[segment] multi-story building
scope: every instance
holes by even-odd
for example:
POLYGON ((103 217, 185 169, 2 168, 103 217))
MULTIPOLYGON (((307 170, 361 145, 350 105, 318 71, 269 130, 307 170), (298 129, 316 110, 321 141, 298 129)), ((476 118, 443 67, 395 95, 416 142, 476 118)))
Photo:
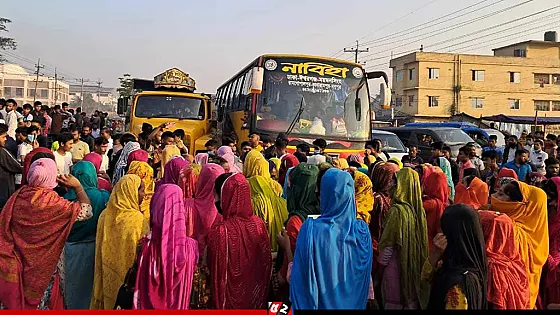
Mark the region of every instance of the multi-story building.
POLYGON ((68 102, 69 98, 69 85, 63 81, 57 80, 53 77, 41 76, 37 79, 36 75, 32 74, 22 67, 16 64, 0 64, 0 98, 10 99, 11 98, 16 100, 20 106, 26 103, 32 104, 34 100, 39 100, 45 105, 50 106, 64 102, 68 102))
POLYGON ((494 56, 425 52, 416 52, 391 60, 390 66, 393 70, 392 100, 395 110, 407 116, 409 121, 445 121, 452 115, 462 113, 475 117, 488 116, 499 114, 518 116, 560 117, 560 46, 555 32, 548 32, 544 41, 531 40, 494 49, 494 56))
POLYGON ((89 94, 92 96, 93 100, 104 105, 116 106, 117 102, 118 95, 116 89, 112 88, 104 87, 100 87, 96 85, 86 85, 82 86, 78 84, 74 85, 73 83, 70 87, 70 100, 73 101, 81 98, 82 92, 84 95, 89 94))

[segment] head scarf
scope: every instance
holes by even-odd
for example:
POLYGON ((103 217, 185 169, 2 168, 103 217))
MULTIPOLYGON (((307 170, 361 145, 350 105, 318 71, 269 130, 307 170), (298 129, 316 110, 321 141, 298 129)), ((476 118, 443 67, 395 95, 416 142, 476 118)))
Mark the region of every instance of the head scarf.
POLYGON ((477 210, 483 206, 488 204, 489 193, 488 190, 488 185, 477 177, 475 177, 470 183, 469 187, 465 187, 463 183, 458 184, 456 188, 456 193, 454 201, 455 204, 461 203, 466 204, 477 210))
MULTIPOLYGON (((560 296, 560 268, 558 268, 560 264, 560 203, 559 201, 556 214, 552 215, 549 212, 549 220, 548 224, 550 245, 549 250, 549 254, 547 264, 545 288, 546 286, 546 304, 553 303, 558 303, 560 296)), ((557 200, 560 201, 560 177, 552 177, 550 180, 554 183, 558 194, 557 200)))
POLYGON ((333 159, 333 166, 338 169, 343 170, 345 170, 349 168, 349 165, 347 160, 343 158, 333 159))
POLYGON ((141 149, 139 143, 134 141, 126 143, 126 144, 121 151, 119 158, 116 164, 115 169, 112 180, 112 184, 115 185, 126 172, 126 168, 128 164, 128 156, 133 152, 141 149))
POLYGON ((96 254, 93 293, 90 309, 112 309, 115 305, 117 294, 129 269, 135 261, 138 241, 149 232, 148 222, 141 212, 138 197, 138 191, 142 180, 136 175, 129 174, 123 176, 116 184, 110 197, 105 210, 101 213, 98 223, 96 242, 96 254))
POLYGON ((378 242, 382 234, 383 224, 391 203, 391 200, 389 192, 395 172, 394 167, 385 162, 379 162, 374 168, 371 176, 373 196, 374 196, 374 201, 372 214, 370 222, 370 229, 372 236, 374 249, 377 254, 378 242))
POLYGON ((369 225, 371 216, 370 213, 373 210, 374 200, 372 188, 372 183, 369 177, 361 172, 357 171, 352 172, 354 176, 355 190, 355 196, 357 207, 357 214, 359 219, 361 219, 369 225))
POLYGON ((61 198, 52 188, 56 183, 56 163, 50 159, 38 159, 31 166, 27 177, 30 184, 19 189, 9 198, 0 215, 0 300, 7 309, 36 309, 42 298, 58 262, 69 234, 81 208, 79 203, 74 203, 61 198))
POLYGON ((148 152, 140 149, 130 153, 127 160, 127 165, 130 165, 133 161, 148 162, 148 157, 149 159, 148 152))
POLYGON ((423 187, 423 205, 426 215, 428 235, 428 241, 430 249, 432 248, 434 237, 441 231, 440 224, 441 217, 445 209, 449 204, 449 192, 446 175, 442 172, 433 172, 425 179, 423 187))
POLYGON ((57 186, 57 170, 55 161, 51 159, 47 158, 40 158, 31 164, 27 177, 28 186, 40 188, 46 188, 51 189, 57 186))
POLYGON ((487 293, 488 280, 487 261, 484 239, 477 212, 468 205, 461 204, 448 207, 443 214, 441 221, 442 232, 447 239, 447 246, 443 255, 443 266, 437 273, 430 301, 430 309, 445 309, 446 297, 448 293, 453 287, 458 285, 465 295, 469 310, 484 310, 488 308, 487 293))
POLYGON ((183 157, 178 156, 169 161, 165 166, 165 172, 163 176, 156 184, 156 190, 160 185, 167 184, 173 184, 177 185, 179 180, 180 174, 181 169, 185 166, 191 164, 182 158, 183 157))
MULTIPOLYGON (((91 162, 85 161, 81 161, 72 166, 72 175, 78 179, 85 191, 90 201, 92 207, 93 217, 88 220, 74 223, 72 230, 68 239, 69 242, 75 242, 89 240, 94 240, 96 232, 98 219, 101 213, 104 209, 109 198, 109 194, 107 191, 98 189, 97 174, 95 168, 91 162)), ((78 199, 74 189, 70 189, 64 197, 68 200, 75 201, 78 199)))
POLYGON ((208 259, 211 270, 210 276, 213 300, 217 309, 261 309, 266 306, 272 265, 270 242, 264 222, 253 214, 249 184, 242 174, 238 173, 229 177, 224 183, 221 189, 221 206, 223 217, 223 221, 213 227, 208 236, 208 259))
POLYGON ((281 165, 279 173, 279 182, 282 186, 284 184, 286 176, 288 169, 289 169, 298 165, 299 165, 299 160, 294 155, 290 154, 286 154, 281 160, 281 165))
MULTIPOLYGON (((273 163, 274 163, 274 166, 277 172, 278 173, 280 169, 281 164, 281 160, 278 158, 272 158, 268 160, 273 163)), ((309 160, 308 161, 309 163, 309 160)), ((269 170, 270 172, 270 169, 269 170)))
POLYGON ((326 156, 321 154, 316 154, 308 157, 308 159, 307 163, 310 164, 315 165, 319 165, 323 163, 326 163, 326 156))
POLYGON ((390 163, 394 163, 398 165, 399 169, 399 170, 403 168, 403 164, 398 158, 394 157, 392 158, 391 158, 386 162, 390 163))
POLYGON ((440 157, 439 160, 439 166, 447 178, 447 181, 450 192, 450 199, 453 200, 455 196, 455 186, 453 182, 452 172, 451 167, 451 165, 448 160, 444 157, 440 157))
POLYGON ((290 184, 287 189, 287 204, 289 216, 298 216, 302 222, 306 220, 309 215, 315 215, 320 214, 319 200, 317 198, 316 192, 319 170, 317 166, 303 163, 294 168, 289 172, 288 179, 290 184))
MULTIPOLYGON (((95 168, 97 174, 99 174, 102 161, 102 156, 97 153, 93 152, 92 152, 85 155, 83 160, 81 161, 87 161, 93 164, 95 168)), ((97 176, 98 188, 101 189, 111 192, 112 188, 111 184, 108 180, 103 177, 99 176, 97 176)))
POLYGON ((198 241, 199 249, 199 254, 202 255, 206 246, 206 237, 210 229, 215 222, 219 222, 221 218, 215 205, 214 188, 214 183, 219 176, 224 173, 224 169, 220 165, 209 163, 202 167, 199 178, 196 184, 195 196, 192 198, 185 199, 185 205, 187 220, 187 235, 192 237, 198 241))
POLYGON ((140 210, 147 219, 151 218, 150 217, 150 205, 152 197, 154 193, 154 172, 152 167, 148 163, 144 162, 137 161, 133 161, 130 165, 127 174, 132 174, 136 175, 140 177, 144 183, 145 187, 145 193, 143 201, 140 206, 140 210))
POLYGON ((379 246, 380 253, 385 247, 394 247, 398 252, 401 289, 401 293, 404 302, 410 299, 409 292, 416 292, 420 306, 424 309, 427 305, 429 294, 429 288, 426 283, 420 280, 422 267, 428 259, 428 249, 426 217, 421 198, 422 194, 418 174, 410 168, 404 168, 396 173, 397 184, 391 197, 391 205, 385 220, 379 246))
POLYGON ((194 198, 197 182, 200 175, 201 169, 202 168, 199 164, 193 163, 183 167, 180 172, 179 177, 179 181, 178 185, 183 191, 185 199, 190 198, 194 198))
POLYGON ((197 164, 203 166, 208 163, 209 157, 208 153, 200 153, 196 154, 194 161, 197 164))
POLYGON ((540 187, 540 186, 542 182, 547 180, 546 176, 537 172, 532 172, 526 177, 525 182, 528 184, 533 186, 540 187))
POLYGON ((349 155, 348 160, 348 162, 356 162, 362 164, 363 162, 363 158, 360 154, 356 153, 349 155))
POLYGON ((290 288, 290 297, 294 310, 307 309, 365 309, 367 301, 368 289, 371 279, 372 257, 371 237, 366 223, 358 219, 354 194, 354 183, 350 174, 333 168, 326 171, 321 180, 320 196, 321 214, 319 218, 306 220, 300 230, 296 243, 296 250, 293 263, 290 288))
POLYGON ((520 182, 516 182, 519 186, 523 198, 523 202, 508 202, 492 197, 492 209, 504 213, 510 217, 514 223, 514 229, 516 241, 519 247, 521 256, 527 267, 529 278, 529 285, 531 296, 529 308, 533 308, 535 306, 539 290, 539 285, 542 268, 548 258, 549 244, 547 209, 547 198, 546 194, 542 189, 520 182))
POLYGON ((502 186, 512 181, 511 179, 517 181, 518 179, 517 173, 514 170, 506 168, 502 168, 498 173, 497 178, 496 176, 495 190, 497 190, 502 186), (506 180, 502 182, 502 178, 503 179, 506 178, 506 180))
POLYGON ((246 178, 251 178, 257 176, 264 178, 270 184, 272 188, 274 193, 279 196, 283 190, 281 185, 277 182, 272 179, 270 174, 269 167, 268 163, 262 154, 256 150, 251 150, 247 155, 244 164, 243 169, 243 173, 246 178))
POLYGON ((45 148, 40 147, 33 150, 29 153, 26 156, 24 160, 23 167, 22 176, 22 180, 21 184, 26 186, 27 182, 27 174, 29 171, 29 167, 30 169, 32 159, 34 158, 36 154, 41 154, 41 157, 47 158, 48 157, 52 157, 52 159, 54 159, 54 155, 53 155, 52 151, 46 148, 45 148))
POLYGON ((223 158, 228 162, 230 170, 230 172, 234 173, 238 173, 242 172, 237 166, 235 162, 235 156, 231 147, 229 146, 222 146, 218 149, 217 153, 218 155, 219 156, 223 158))
POLYGON ((525 265, 519 253, 518 246, 515 241, 514 232, 514 225, 511 219, 507 215, 498 213, 491 211, 479 211, 478 213, 484 235, 486 242, 486 252, 488 259, 488 301, 492 303, 494 309, 503 310, 528 309, 530 296, 528 284, 528 278, 525 265))
POLYGON ((425 164, 418 165, 415 169, 418 171, 419 175, 423 190, 425 188, 424 184, 428 176, 437 171, 442 172, 439 168, 433 165, 428 163, 423 163, 425 164))
POLYGON ((171 184, 164 184, 159 187, 153 197, 151 219, 151 233, 146 244, 142 247, 138 268, 135 290, 134 309, 168 310, 185 310, 189 308, 194 271, 198 262, 198 243, 193 239, 186 236, 185 208, 183 202, 183 193, 178 186, 171 184))
POLYGON ((181 157, 181 154, 179 148, 175 145, 166 145, 162 152, 162 158, 159 178, 162 178, 165 174, 165 167, 169 161, 177 157, 181 157))

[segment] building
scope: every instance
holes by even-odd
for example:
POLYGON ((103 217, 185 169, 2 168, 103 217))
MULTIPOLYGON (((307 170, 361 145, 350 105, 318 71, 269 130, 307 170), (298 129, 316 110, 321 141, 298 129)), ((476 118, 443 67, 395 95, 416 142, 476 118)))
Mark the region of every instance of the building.
POLYGON ((26 103, 32 104, 35 100, 39 100, 45 105, 50 106, 64 102, 68 102, 69 98, 69 85, 63 81, 54 79, 54 77, 40 76, 37 81, 36 76, 17 64, 0 64, 0 98, 10 99, 15 99, 20 106, 26 103))
POLYGON ((115 88, 100 87, 96 85, 86 85, 82 86, 78 84, 76 85, 70 85, 70 91, 69 93, 71 102, 76 98, 81 98, 81 93, 85 94, 83 95, 89 94, 92 96, 93 100, 104 105, 109 106, 116 106, 117 102, 118 95, 115 88))
POLYGON ((526 41, 494 49, 494 55, 476 55, 424 52, 416 52, 391 60, 390 65, 393 71, 392 99, 394 108, 403 115, 406 121, 439 121, 448 120, 451 115, 463 113, 475 117, 488 116, 498 114, 513 116, 534 116, 560 117, 560 46, 555 32, 548 32, 545 36, 545 41, 526 41))

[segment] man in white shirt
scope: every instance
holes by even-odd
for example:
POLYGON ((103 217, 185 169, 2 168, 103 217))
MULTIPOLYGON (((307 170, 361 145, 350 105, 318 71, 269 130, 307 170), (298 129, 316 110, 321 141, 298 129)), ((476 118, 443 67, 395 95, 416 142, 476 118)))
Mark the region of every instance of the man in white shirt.
POLYGON ((7 113, 5 118, 4 118, 8 127, 8 136, 15 140, 16 137, 16 130, 18 126, 18 118, 16 110, 17 106, 17 102, 12 99, 10 99, 6 101, 6 111, 7 113))
POLYGON ((103 136, 96 138, 95 141, 94 152, 98 154, 102 157, 102 162, 99 171, 102 172, 106 172, 109 167, 109 159, 107 154, 108 148, 108 141, 103 136))
POLYGON ((23 121, 25 125, 25 127, 30 127, 32 122, 34 118, 31 112, 33 109, 33 107, 29 104, 24 104, 23 107, 23 121))
POLYGON ((548 158, 548 154, 541 149, 544 145, 544 141, 539 139, 538 139, 534 141, 532 152, 531 150, 530 153, 530 163, 534 165, 537 169, 537 172, 543 175, 547 174, 546 173, 545 162, 548 158))
POLYGON ((59 149, 53 153, 55 157, 55 160, 57 165, 58 175, 66 175, 70 174, 71 168, 73 164, 71 150, 74 142, 72 133, 61 133, 58 137, 59 149))

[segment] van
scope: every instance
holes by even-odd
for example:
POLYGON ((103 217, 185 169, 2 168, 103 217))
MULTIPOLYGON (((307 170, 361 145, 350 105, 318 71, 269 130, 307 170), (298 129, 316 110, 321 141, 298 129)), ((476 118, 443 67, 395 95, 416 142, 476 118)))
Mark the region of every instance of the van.
POLYGON ((485 145, 489 139, 489 134, 485 130, 478 127, 475 124, 467 122, 444 122, 440 123, 408 123, 403 127, 416 127, 427 128, 438 127, 436 128, 443 127, 458 128, 462 130, 473 139, 473 140, 481 145, 485 145))
POLYGON ((480 156, 482 149, 480 145, 474 142, 472 138, 468 136, 465 132, 458 128, 444 127, 435 127, 431 128, 423 127, 408 127, 394 127, 380 128, 380 130, 387 131, 395 134, 402 142, 407 147, 412 144, 418 145, 419 155, 424 161, 428 161, 431 157, 431 144, 434 142, 441 141, 451 148, 451 156, 456 159, 459 148, 469 143, 475 143, 477 154, 480 156))
POLYGON ((395 157, 401 160, 403 156, 407 154, 408 150, 403 144, 397 135, 391 132, 379 130, 372 130, 372 139, 377 139, 381 140, 382 144, 382 151, 387 153, 391 158, 395 157))

